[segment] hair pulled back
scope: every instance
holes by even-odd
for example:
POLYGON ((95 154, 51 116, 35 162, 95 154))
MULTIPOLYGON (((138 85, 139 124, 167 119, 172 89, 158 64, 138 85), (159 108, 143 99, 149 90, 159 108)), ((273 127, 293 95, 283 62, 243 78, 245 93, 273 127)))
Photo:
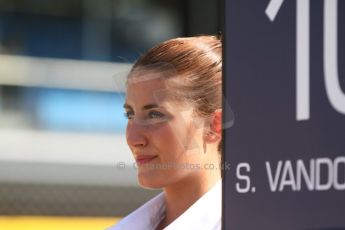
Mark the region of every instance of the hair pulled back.
MULTIPOLYGON (((171 86, 179 99, 192 104, 196 113, 202 117, 206 118, 211 117, 212 113, 218 109, 222 109, 222 43, 220 39, 215 36, 199 36, 195 37, 187 37, 171 39, 155 46, 142 55, 136 62, 132 68, 132 72, 141 67, 159 67, 167 65, 175 72, 167 77, 176 80, 171 86)), ((218 149, 221 150, 221 142, 218 149)))

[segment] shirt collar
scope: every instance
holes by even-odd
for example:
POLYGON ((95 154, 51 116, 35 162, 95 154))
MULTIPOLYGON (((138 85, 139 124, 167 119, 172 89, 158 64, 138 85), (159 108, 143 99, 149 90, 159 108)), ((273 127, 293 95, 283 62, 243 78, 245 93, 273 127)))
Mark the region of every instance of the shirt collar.
POLYGON ((131 230, 135 229, 150 230, 155 229, 162 219, 163 219, 165 210, 165 202, 164 193, 162 192, 150 200, 130 214, 124 218, 118 223, 114 226, 106 230, 131 230))
MULTIPOLYGON (((181 229, 220 229, 222 210, 222 182, 220 179, 211 189, 200 198, 180 216, 164 229, 166 230, 181 229)), ((155 229, 164 217, 165 215, 165 204, 164 193, 160 193, 120 221, 116 226, 108 229, 109 230, 115 230, 119 229, 124 230, 140 229, 145 230, 150 230, 155 229)))

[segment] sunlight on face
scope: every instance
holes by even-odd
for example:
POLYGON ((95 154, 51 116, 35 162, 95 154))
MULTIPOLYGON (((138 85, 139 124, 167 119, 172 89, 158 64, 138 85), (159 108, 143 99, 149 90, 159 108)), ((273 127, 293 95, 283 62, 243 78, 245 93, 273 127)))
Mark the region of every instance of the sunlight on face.
POLYGON ((186 103, 182 103, 170 97, 172 90, 166 84, 166 80, 159 77, 159 74, 151 72, 152 73, 145 73, 143 78, 137 77, 129 78, 127 89, 125 108, 128 121, 126 132, 126 138, 129 146, 137 163, 139 183, 144 187, 153 188, 159 188, 164 187, 190 177, 197 176, 199 170, 191 169, 204 161, 203 146, 203 120, 196 117, 191 106, 186 103))

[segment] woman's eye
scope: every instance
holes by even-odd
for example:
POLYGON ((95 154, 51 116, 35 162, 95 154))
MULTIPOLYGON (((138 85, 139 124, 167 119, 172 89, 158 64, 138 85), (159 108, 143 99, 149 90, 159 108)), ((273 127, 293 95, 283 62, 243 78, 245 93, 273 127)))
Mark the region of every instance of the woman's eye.
MULTIPOLYGON (((144 120, 148 120, 147 121, 154 119, 161 119, 166 117, 165 114, 162 113, 157 111, 149 111, 149 112, 146 116, 141 118, 144 123, 144 120)), ((126 111, 125 113, 124 111, 124 116, 129 120, 130 120, 134 118, 134 112, 132 111, 126 111)))
POLYGON ((148 116, 150 119, 155 118, 161 118, 165 116, 165 115, 157 111, 150 111, 148 115, 148 116))
POLYGON ((135 114, 131 111, 126 111, 124 114, 124 116, 128 119, 132 119, 132 118, 134 115, 135 114))

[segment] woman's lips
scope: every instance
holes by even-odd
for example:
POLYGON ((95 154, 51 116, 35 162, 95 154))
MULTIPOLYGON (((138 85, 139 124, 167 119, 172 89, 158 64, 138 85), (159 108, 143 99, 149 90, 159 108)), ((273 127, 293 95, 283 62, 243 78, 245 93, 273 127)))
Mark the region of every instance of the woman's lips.
POLYGON ((136 161, 138 165, 144 164, 149 162, 157 157, 157 155, 140 155, 136 157, 136 161))

